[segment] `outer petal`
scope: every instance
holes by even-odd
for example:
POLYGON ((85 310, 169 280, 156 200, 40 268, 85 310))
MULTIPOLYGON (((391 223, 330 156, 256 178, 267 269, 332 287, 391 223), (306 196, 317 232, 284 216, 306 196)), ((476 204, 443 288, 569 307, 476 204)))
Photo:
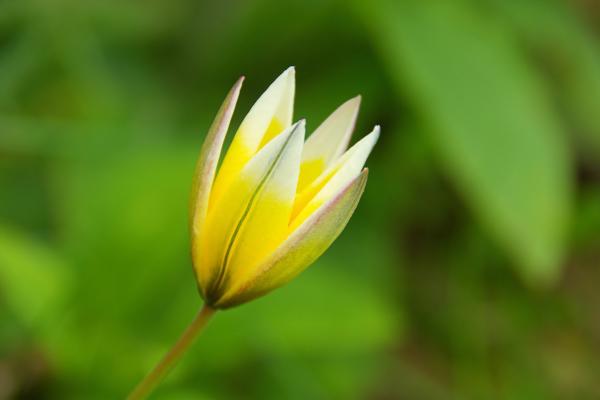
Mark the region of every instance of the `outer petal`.
POLYGON ((377 125, 370 134, 366 136, 358 142, 298 195, 295 202, 290 225, 292 231, 301 224, 314 212, 332 197, 336 194, 359 174, 365 163, 371 151, 378 139, 380 129, 377 125))
POLYGON ((356 96, 343 104, 334 111, 315 131, 307 140, 304 147, 302 157, 302 163, 298 191, 299 192, 315 179, 340 156, 344 153, 347 148, 349 142, 354 128, 360 105, 361 97, 356 96))
POLYGON ((255 270, 253 275, 246 280, 232 285, 222 298, 214 306, 221 308, 228 308, 248 301, 263 295, 276 288, 288 282, 315 261, 333 242, 343 230, 357 206, 366 184, 368 172, 365 168, 362 173, 351 182, 308 219, 298 228, 255 270))
POLYGON ((291 125, 293 109, 295 86, 295 69, 291 66, 277 78, 258 99, 242 122, 230 146, 224 159, 217 178, 213 192, 218 196, 225 191, 245 165, 256 153, 261 148, 276 136, 291 125))
POLYGON ((231 89, 218 112, 208 132, 201 150, 194 175, 190 203, 190 229, 193 242, 197 239, 205 219, 211 190, 217 166, 224 140, 226 134, 231 120, 244 78, 242 76, 231 89))
POLYGON ((221 296, 223 287, 229 284, 231 274, 271 252, 287 235, 287 226, 291 212, 299 170, 300 157, 304 135, 304 123, 302 120, 276 137, 253 157, 235 178, 227 191, 219 195, 208 212, 203 239, 198 252, 200 260, 201 286, 207 301, 214 302, 221 296))

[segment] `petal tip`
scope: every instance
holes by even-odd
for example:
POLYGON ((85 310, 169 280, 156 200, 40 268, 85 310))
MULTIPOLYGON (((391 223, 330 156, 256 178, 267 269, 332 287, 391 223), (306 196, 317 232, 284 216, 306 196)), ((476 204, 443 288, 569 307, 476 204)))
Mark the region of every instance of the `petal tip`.
POLYGON ((378 140, 380 136, 380 129, 379 125, 376 125, 372 130, 370 133, 363 137, 360 141, 356 143, 354 147, 357 148, 361 146, 365 146, 370 148, 371 149, 373 148, 378 141, 378 140))
POLYGON ((380 136, 380 125, 375 125, 371 133, 372 136, 373 134, 374 139, 373 139, 375 143, 377 142, 380 136))
POLYGON ((289 135, 293 137, 300 136, 302 137, 302 141, 304 141, 305 131, 306 120, 305 119, 301 119, 292 125, 289 129, 289 135))
POLYGON ((231 92, 233 95, 234 102, 237 102, 237 96, 238 96, 244 81, 245 81, 245 76, 243 75, 239 77, 233 86, 231 90, 231 92))
POLYGON ((362 99, 362 95, 358 95, 356 96, 351 98, 342 104, 336 111, 336 112, 340 112, 342 110, 346 110, 346 112, 350 112, 353 114, 353 118, 355 119, 358 113, 358 111, 360 107, 362 99))
POLYGON ((348 102, 352 102, 352 103, 357 105, 358 106, 359 106, 362 100, 362 95, 359 94, 349 100, 348 102))

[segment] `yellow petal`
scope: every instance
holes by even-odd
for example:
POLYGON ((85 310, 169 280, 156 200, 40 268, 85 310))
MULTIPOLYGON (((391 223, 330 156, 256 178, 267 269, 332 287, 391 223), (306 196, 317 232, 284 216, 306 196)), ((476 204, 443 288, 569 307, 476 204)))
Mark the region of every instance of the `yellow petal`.
POLYGON ((281 154, 280 158, 274 166, 269 176, 256 196, 254 203, 250 208, 231 248, 231 253, 227 261, 228 272, 231 277, 230 285, 240 280, 245 280, 247 276, 256 266, 262 260, 284 241, 288 234, 288 228, 296 191, 300 168, 301 153, 304 141, 304 122, 302 121, 291 137, 281 154))
POLYGON ((369 172, 365 169, 360 175, 346 185, 338 194, 312 215, 300 226, 244 280, 236 282, 214 306, 221 308, 227 308, 235 306, 261 296, 291 280, 311 264, 328 248, 344 229, 355 209, 364 190, 369 172))
POLYGON ((213 203, 213 198, 221 195, 228 187, 247 162, 265 145, 272 139, 290 126, 292 120, 295 86, 295 69, 291 66, 277 78, 258 99, 242 122, 229 148, 221 166, 214 187, 210 202, 213 203))
MULTIPOLYGON (((201 227, 205 220, 212 185, 225 136, 227 132, 235 107, 240 92, 244 77, 241 77, 231 89, 218 112, 207 134, 199 156, 193 180, 190 207, 190 218, 191 238, 192 244, 199 239, 199 235, 202 230, 201 227)), ((192 259, 197 259, 194 255, 192 259)))
POLYGON ((338 158, 345 152, 352 134, 360 105, 361 97, 358 96, 349 100, 336 109, 315 131, 307 140, 303 149, 301 170, 298 188, 298 193, 302 190, 315 179, 338 158))
POLYGON ((217 197, 207 216, 206 231, 203 238, 200 254, 202 269, 209 271, 207 279, 201 282, 201 287, 208 301, 216 302, 225 286, 239 273, 243 274, 246 268, 251 266, 270 252, 286 237, 299 171, 300 158, 304 136, 304 122, 301 121, 277 136, 266 145, 250 160, 233 180, 227 191, 217 197))
POLYGON ((292 219, 290 225, 290 231, 295 229, 328 200, 334 196, 359 174, 379 137, 380 128, 377 125, 370 134, 366 136, 354 145, 297 196, 292 214, 292 219))

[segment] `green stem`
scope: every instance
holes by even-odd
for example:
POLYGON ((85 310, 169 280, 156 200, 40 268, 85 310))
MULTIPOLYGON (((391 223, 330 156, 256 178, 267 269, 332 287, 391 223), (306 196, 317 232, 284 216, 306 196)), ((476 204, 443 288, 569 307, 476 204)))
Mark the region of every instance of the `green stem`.
POLYGON ((147 376, 140 382, 127 398, 129 400, 137 400, 146 399, 149 395, 176 364, 182 356, 188 349, 195 339, 203 329, 216 311, 216 310, 206 305, 204 305, 198 313, 195 318, 172 348, 147 376))

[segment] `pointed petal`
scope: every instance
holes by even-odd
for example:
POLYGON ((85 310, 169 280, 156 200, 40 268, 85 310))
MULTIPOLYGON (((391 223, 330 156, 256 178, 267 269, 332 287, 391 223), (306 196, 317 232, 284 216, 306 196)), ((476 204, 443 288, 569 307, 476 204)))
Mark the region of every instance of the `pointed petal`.
POLYGON ((223 144, 235 107, 244 78, 242 75, 237 81, 228 94, 218 112, 207 134, 200 153, 193 179, 190 203, 190 224, 192 235, 192 240, 201 231, 200 226, 204 221, 206 214, 210 194, 218 162, 223 144))
POLYGON ((261 149, 234 178, 227 191, 218 195, 208 213, 201 248, 197 251, 201 258, 202 271, 207 271, 200 283, 203 291, 212 302, 219 297, 219 288, 229 279, 228 270, 243 263, 252 263, 252 258, 267 252, 273 241, 281 242, 285 236, 293 202, 299 171, 300 157, 304 135, 304 123, 302 120, 279 135, 261 149), (249 245, 239 239, 245 238, 252 232, 254 242, 249 245), (261 226, 264 232, 256 233, 261 226))
POLYGON ((350 149, 297 196, 292 214, 290 229, 293 230, 297 227, 328 200, 334 196, 359 174, 379 137, 380 127, 376 126, 373 131, 358 142, 350 149))
POLYGON ((228 150, 218 174, 215 184, 214 192, 219 193, 226 191, 231 182, 248 161, 266 144, 272 139, 290 126, 292 120, 295 86, 295 69, 291 66, 277 78, 258 99, 242 122, 228 150))
POLYGON ((302 156, 302 163, 298 191, 299 192, 303 189, 315 179, 338 158, 344 153, 347 148, 349 142, 354 128, 360 105, 361 97, 356 96, 343 104, 334 111, 315 131, 307 140, 305 144, 302 156))
POLYGON ((311 264, 328 248, 344 229, 355 209, 360 199, 366 184, 368 172, 365 168, 360 175, 346 185, 335 197, 331 199, 292 233, 268 258, 261 263, 245 281, 240 281, 230 287, 223 297, 215 306, 221 308, 228 308, 248 301, 265 294, 291 280, 311 264))
POLYGON ((232 277, 230 284, 234 284, 239 280, 245 280, 248 275, 256 266, 261 261, 286 239, 289 233, 289 223, 294 201, 300 169, 301 154, 304 142, 304 122, 302 121, 289 140, 276 164, 255 199, 254 203, 248 212, 232 247, 230 257, 226 260, 228 271, 232 277))

